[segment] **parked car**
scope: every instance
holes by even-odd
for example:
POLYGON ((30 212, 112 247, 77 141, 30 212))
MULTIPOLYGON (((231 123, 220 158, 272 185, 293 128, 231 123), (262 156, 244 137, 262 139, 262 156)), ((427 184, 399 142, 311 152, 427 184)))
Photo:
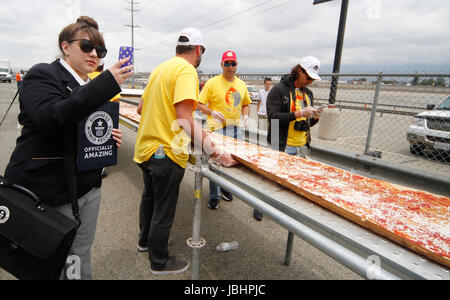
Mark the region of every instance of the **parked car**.
POLYGON ((12 72, 9 61, 4 59, 0 59, 0 81, 3 82, 7 82, 11 83, 12 79, 12 72))
POLYGON ((246 86, 248 87, 248 92, 249 90, 250 97, 252 101, 258 101, 259 99, 259 95, 258 91, 259 92, 255 86, 254 86, 248 85, 250 86, 246 86))
POLYGON ((414 122, 407 130, 407 139, 410 144, 410 152, 413 154, 417 154, 421 155, 426 154, 431 154, 436 155, 441 158, 448 159, 450 158, 450 96, 435 108, 433 104, 426 107, 430 110, 417 114, 415 117, 414 122))

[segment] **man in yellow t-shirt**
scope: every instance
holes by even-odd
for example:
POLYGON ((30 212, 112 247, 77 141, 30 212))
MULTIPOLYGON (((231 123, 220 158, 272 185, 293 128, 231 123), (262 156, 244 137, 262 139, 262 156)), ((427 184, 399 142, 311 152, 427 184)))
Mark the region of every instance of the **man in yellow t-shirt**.
POLYGON ((201 124, 194 121, 193 113, 197 105, 199 82, 195 68, 199 66, 205 49, 202 42, 202 35, 197 29, 187 28, 181 32, 177 43, 176 56, 160 64, 151 74, 143 95, 141 118, 136 142, 134 160, 143 171, 145 189, 143 193, 140 209, 140 232, 138 246, 138 251, 142 252, 149 251, 150 269, 153 275, 182 273, 187 270, 189 263, 169 256, 167 245, 175 214, 180 185, 183 178, 189 155, 188 146, 192 139, 195 145, 205 146, 204 151, 213 156, 224 166, 231 166, 237 163, 230 154, 224 153, 210 141, 207 132, 203 130, 201 124))
MULTIPOLYGON (((241 126, 241 115, 243 119, 242 127, 247 127, 249 116, 249 104, 252 102, 246 84, 240 79, 236 77, 238 62, 235 51, 227 51, 223 54, 221 65, 223 74, 214 77, 207 81, 202 90, 200 96, 199 110, 208 115, 207 125, 207 129, 213 131, 238 139, 242 139, 241 126)), ((218 208, 220 196, 225 200, 232 201, 232 195, 215 184, 210 181, 210 191, 208 207, 212 209, 218 208)))

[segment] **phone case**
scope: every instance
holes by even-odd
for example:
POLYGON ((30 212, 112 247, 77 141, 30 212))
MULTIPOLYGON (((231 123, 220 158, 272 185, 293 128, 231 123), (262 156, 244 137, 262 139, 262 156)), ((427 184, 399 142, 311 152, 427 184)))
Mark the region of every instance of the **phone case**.
POLYGON ((121 46, 119 52, 119 60, 130 57, 131 55, 131 59, 128 62, 121 66, 121 68, 128 66, 134 65, 134 48, 132 47, 125 46, 121 46))

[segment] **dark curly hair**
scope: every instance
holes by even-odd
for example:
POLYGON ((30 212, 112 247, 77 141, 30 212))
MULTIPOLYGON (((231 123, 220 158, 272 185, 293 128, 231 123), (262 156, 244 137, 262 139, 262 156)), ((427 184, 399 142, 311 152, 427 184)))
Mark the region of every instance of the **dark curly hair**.
POLYGON ((303 69, 300 65, 299 63, 297 66, 296 64, 296 66, 292 68, 291 72, 291 76, 294 82, 295 81, 298 79, 299 73, 300 70, 304 70, 303 69))

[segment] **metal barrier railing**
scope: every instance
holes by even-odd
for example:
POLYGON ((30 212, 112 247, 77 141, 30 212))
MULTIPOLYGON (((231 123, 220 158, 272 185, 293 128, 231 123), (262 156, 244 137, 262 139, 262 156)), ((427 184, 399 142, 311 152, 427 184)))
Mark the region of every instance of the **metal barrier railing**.
MULTIPOLYGON (((321 121, 312 130, 312 144, 342 151, 373 156, 388 162, 421 170, 425 169, 439 175, 448 175, 450 159, 450 123, 447 110, 434 110, 434 113, 424 118, 415 118, 418 114, 432 107, 436 107, 450 95, 450 89, 449 84, 450 74, 426 73, 351 73, 332 74, 321 74, 322 81, 313 83, 310 87, 318 104, 328 103, 331 88, 331 78, 336 75, 339 79, 337 87, 335 104, 338 112, 324 114, 321 121), (429 129, 426 123, 433 124, 438 123, 441 130, 429 129), (330 136, 324 123, 334 127, 330 136)), ((279 82, 283 74, 259 74, 245 73, 238 76, 247 83, 262 88, 264 78, 271 77, 274 84, 279 82)), ((267 120, 257 118, 256 102, 251 106, 250 119, 250 124, 254 129, 267 130, 267 120)), ((218 74, 199 74, 200 80, 204 81, 218 74)), ((145 84, 149 74, 140 74, 136 78, 145 84)))

